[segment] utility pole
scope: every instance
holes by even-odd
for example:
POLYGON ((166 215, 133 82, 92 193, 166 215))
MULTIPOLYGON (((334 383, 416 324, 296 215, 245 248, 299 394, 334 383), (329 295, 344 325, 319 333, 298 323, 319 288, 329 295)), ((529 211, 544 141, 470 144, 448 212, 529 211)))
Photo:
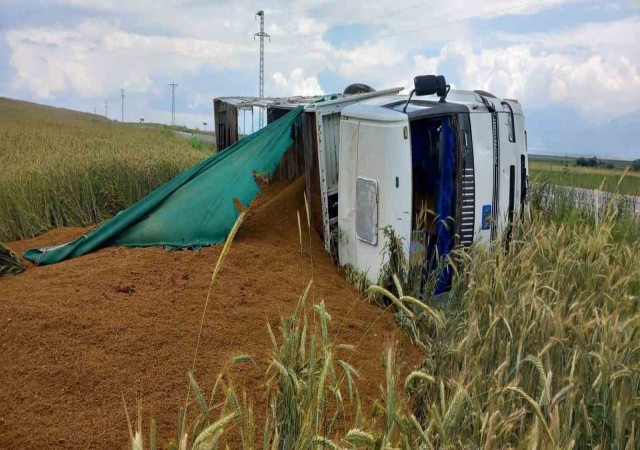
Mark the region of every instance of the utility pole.
POLYGON ((124 123, 124 97, 125 99, 124 91, 125 90, 121 89, 121 123, 124 123))
MULTIPOLYGON (((264 11, 260 10, 255 14, 260 17, 260 32, 254 34, 254 41, 256 36, 260 38, 260 57, 259 90, 259 96, 261 100, 264 96, 264 38, 266 37, 270 39, 270 35, 264 32, 264 11)), ((263 114, 262 107, 260 107, 259 128, 263 128, 263 114)))
POLYGON ((105 117, 108 118, 108 103, 109 102, 105 101, 105 117))
POLYGON ((178 86, 175 82, 168 85, 172 87, 172 125, 175 126, 175 88, 178 86))

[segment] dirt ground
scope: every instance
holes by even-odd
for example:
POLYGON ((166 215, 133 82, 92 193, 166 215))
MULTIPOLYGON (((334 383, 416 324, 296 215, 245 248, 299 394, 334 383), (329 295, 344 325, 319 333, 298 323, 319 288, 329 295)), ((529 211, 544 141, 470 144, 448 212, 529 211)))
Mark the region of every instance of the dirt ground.
MULTIPOLYGON (((185 399, 187 379, 211 275, 222 246, 216 246, 199 251, 166 252, 158 248, 141 249, 109 248, 52 266, 30 267, 18 276, 0 278, 0 448, 84 448, 101 449, 126 448, 127 428, 121 395, 125 395, 131 412, 137 396, 141 401, 145 426, 151 417, 157 420, 159 442, 164 445, 176 437, 178 412, 185 399)), ((304 249, 301 256, 296 211, 300 211, 304 223, 303 181, 269 187, 239 232, 214 288, 205 320, 195 374, 205 391, 210 391, 216 376, 235 353, 250 353, 258 363, 233 366, 229 375, 238 390, 246 389, 256 417, 256 428, 261 434, 266 406, 265 374, 270 346, 266 323, 278 330, 280 314, 290 314, 311 275, 308 233, 303 226, 304 249)), ((365 409, 370 408, 384 379, 381 356, 386 335, 393 334, 400 341, 401 357, 409 365, 419 362, 419 352, 397 330, 391 313, 362 301, 357 291, 345 282, 325 251, 319 238, 313 232, 311 238, 314 285, 311 300, 319 302, 323 298, 331 315, 334 341, 358 346, 351 361, 361 374, 358 385, 365 409)), ((7 243, 20 254, 28 248, 63 243, 87 231, 81 228, 57 229, 33 240, 7 243)))

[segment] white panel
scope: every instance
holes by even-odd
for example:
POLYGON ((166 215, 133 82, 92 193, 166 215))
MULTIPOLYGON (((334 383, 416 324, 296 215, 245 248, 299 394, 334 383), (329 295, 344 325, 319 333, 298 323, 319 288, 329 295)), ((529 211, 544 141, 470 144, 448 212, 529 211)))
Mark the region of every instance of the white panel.
POLYGON ((322 116, 323 126, 323 135, 325 155, 325 163, 326 175, 327 191, 330 195, 338 189, 338 176, 340 124, 340 113, 334 113, 334 114, 322 116))
MULTIPOLYGON (((402 119, 403 115, 406 119, 406 114, 388 108, 380 107, 376 104, 371 104, 367 103, 359 103, 353 104, 343 109, 342 115, 363 120, 382 122, 396 122, 402 119)), ((386 99, 384 100, 390 103, 394 101, 394 99, 386 99)))
POLYGON ((489 229, 483 229, 483 207, 492 206, 493 184, 493 139, 491 117, 489 112, 471 113, 470 118, 474 158, 475 178, 475 213, 476 239, 481 242, 490 242, 491 233, 489 229))
POLYGON ((358 122, 342 120, 340 130, 341 150, 339 156, 339 162, 341 170, 339 180, 339 198, 338 211, 340 236, 338 244, 339 256, 339 261, 340 265, 347 265, 356 266, 355 239, 355 182, 357 175, 358 122))
MULTIPOLYGON (((404 240, 407 254, 410 240, 411 221, 412 190, 410 136, 405 137, 404 128, 409 125, 405 116, 402 122, 382 122, 360 121, 358 137, 357 176, 378 181, 378 233, 377 246, 357 239, 355 243, 356 257, 356 267, 366 272, 370 281, 376 281, 383 263, 383 249, 385 242, 382 229, 389 225, 394 228, 396 234, 404 240)), ((355 184, 356 180, 354 177, 350 182, 355 184)))

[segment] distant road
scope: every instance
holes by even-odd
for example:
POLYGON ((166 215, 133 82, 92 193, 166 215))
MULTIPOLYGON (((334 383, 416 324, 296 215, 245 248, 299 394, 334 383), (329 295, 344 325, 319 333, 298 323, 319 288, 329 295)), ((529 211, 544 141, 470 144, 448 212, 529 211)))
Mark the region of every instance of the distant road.
POLYGON ((194 137, 200 140, 209 143, 214 144, 216 143, 216 139, 215 135, 195 133, 173 130, 174 134, 179 137, 187 139, 194 137))

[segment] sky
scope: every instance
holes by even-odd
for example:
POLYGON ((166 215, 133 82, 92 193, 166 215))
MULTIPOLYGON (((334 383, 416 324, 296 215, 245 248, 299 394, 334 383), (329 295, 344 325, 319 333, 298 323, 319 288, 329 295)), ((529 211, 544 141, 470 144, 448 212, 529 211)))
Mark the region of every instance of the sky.
POLYGON ((109 118, 121 120, 121 88, 124 92, 125 121, 171 123, 171 83, 176 82, 176 123, 199 128, 213 123, 212 99, 223 95, 258 95, 259 44, 253 35, 259 30, 258 9, 265 11, 265 30, 272 37, 265 42, 265 96, 305 95, 342 92, 347 85, 358 81, 380 89, 401 86, 410 89, 415 74, 443 74, 454 88, 487 90, 500 97, 519 99, 526 114, 530 153, 597 156, 601 158, 640 159, 640 0, 397 0, 391 1, 311 0, 283 1, 147 0, 0 0, 0 96, 9 97, 105 115, 105 101, 109 118))

